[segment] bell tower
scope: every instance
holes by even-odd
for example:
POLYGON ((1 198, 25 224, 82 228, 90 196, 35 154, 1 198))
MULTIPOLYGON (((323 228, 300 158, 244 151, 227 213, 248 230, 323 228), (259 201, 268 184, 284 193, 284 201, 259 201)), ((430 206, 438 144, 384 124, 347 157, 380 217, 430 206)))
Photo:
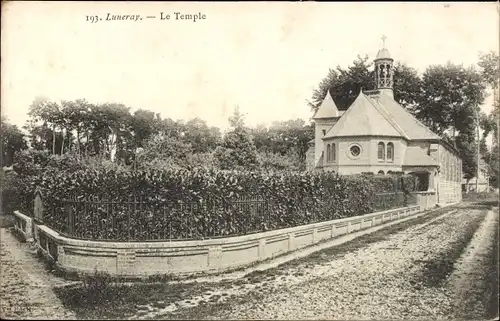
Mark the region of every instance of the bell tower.
POLYGON ((375 77, 376 89, 382 94, 387 95, 394 99, 393 86, 394 69, 393 62, 394 61, 391 57, 389 51, 385 47, 385 40, 387 39, 384 35, 382 38, 383 44, 383 48, 378 51, 376 58, 374 61, 375 65, 375 77))

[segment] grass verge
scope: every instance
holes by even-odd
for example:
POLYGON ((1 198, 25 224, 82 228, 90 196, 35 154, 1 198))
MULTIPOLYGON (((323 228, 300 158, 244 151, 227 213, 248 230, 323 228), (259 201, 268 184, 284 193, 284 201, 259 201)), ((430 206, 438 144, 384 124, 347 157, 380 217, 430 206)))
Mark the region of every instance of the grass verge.
POLYGON ((264 271, 256 271, 246 276, 249 277, 257 277, 263 274, 269 275, 272 274, 279 274, 278 271, 285 270, 291 267, 304 266, 310 266, 331 261, 333 257, 338 257, 362 248, 374 243, 388 239, 391 235, 402 231, 412 226, 424 223, 454 209, 454 207, 448 207, 444 208, 440 208, 422 216, 389 226, 372 233, 361 236, 354 239, 343 244, 315 252, 305 257, 284 263, 275 268, 264 271))
MULTIPOLYGON (((487 309, 485 319, 491 320, 495 318, 498 320, 499 312, 499 245, 499 231, 497 227, 494 236, 494 246, 491 250, 489 257, 487 269, 487 274, 490 278, 488 281, 488 286, 485 292, 484 298, 487 309)), ((498 207, 496 210, 498 211, 498 207)))
POLYGON ((454 265, 460 257, 472 239, 475 233, 481 224, 486 214, 484 211, 481 215, 477 215, 471 219, 470 223, 465 228, 458 238, 453 241, 447 250, 439 254, 438 258, 425 262, 418 283, 428 287, 440 287, 443 283, 454 270, 454 265))

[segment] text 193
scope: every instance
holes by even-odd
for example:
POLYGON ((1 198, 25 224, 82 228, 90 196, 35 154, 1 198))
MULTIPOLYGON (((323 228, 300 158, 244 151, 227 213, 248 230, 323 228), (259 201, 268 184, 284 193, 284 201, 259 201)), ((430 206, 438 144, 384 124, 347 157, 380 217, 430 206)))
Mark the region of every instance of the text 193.
POLYGON ((100 20, 98 16, 96 15, 87 15, 86 17, 86 21, 93 23, 97 23, 100 20))

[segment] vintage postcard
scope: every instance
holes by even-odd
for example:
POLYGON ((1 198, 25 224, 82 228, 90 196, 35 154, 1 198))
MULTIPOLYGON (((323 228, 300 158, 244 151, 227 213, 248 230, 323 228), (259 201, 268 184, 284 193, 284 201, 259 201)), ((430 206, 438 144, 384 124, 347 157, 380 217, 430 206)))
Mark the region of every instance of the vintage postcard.
POLYGON ((500 6, 494 2, 471 3, 449 2, 189 2, 173 1, 85 2, 3 1, 1 8, 1 103, 0 318, 5 319, 108 319, 116 320, 221 319, 413 320, 444 319, 498 320, 498 252, 500 131, 499 56, 500 6))

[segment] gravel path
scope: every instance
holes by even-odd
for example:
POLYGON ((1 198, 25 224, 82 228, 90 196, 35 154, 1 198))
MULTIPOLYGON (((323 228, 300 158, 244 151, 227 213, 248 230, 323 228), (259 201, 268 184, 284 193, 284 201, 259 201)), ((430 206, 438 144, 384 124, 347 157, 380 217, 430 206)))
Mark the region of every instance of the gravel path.
POLYGON ((30 248, 28 244, 21 243, 7 230, 1 227, 0 232, 0 239, 1 243, 0 254, 1 273, 0 278, 0 317, 3 319, 74 319, 74 314, 64 309, 61 302, 55 295, 52 290, 53 286, 65 284, 66 282, 51 275, 44 267, 43 263, 37 259, 35 251, 30 248))
MULTIPOLYGON (((456 286, 459 275, 473 275, 473 269, 482 264, 480 253, 488 255, 492 252, 491 231, 498 228, 498 212, 491 212, 469 208, 464 208, 450 215, 417 225, 351 252, 343 253, 312 262, 282 268, 270 274, 263 273, 256 278, 243 280, 229 288, 214 288, 212 292, 193 296, 156 311, 150 307, 143 317, 151 319, 333 319, 339 320, 352 319, 453 319, 465 317, 464 311, 455 308, 464 303, 463 284, 456 286), (453 272, 455 263, 460 267, 460 272, 453 272), (474 251, 465 250, 470 242, 474 251), (477 262, 470 269, 471 262, 477 262)), ((466 315, 475 319, 483 319, 484 308, 479 308, 466 315)), ((466 278, 461 279, 471 290, 478 286, 466 278)), ((489 283, 482 278, 481 283, 489 283)))

